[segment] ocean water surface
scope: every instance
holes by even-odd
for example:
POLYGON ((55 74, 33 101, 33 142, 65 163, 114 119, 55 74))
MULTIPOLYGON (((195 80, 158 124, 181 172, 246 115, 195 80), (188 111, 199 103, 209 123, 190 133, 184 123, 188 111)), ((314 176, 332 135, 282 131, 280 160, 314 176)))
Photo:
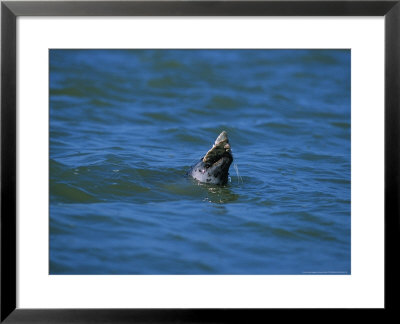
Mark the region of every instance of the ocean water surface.
POLYGON ((50 120, 49 167, 50 209, 49 274, 351 274, 350 133, 350 64, 351 54, 349 50, 50 50, 50 120), (210 149, 216 138, 223 129, 227 131, 234 156, 229 183, 224 186, 202 184, 186 176, 187 170, 210 149))

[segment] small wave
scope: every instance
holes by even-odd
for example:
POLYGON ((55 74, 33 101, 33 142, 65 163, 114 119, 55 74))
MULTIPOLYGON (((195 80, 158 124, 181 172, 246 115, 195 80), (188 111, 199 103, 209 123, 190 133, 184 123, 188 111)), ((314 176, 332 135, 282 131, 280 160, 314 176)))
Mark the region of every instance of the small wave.
POLYGON ((155 122, 179 122, 179 119, 177 115, 172 115, 168 113, 158 112, 143 112, 142 115, 147 117, 151 120, 155 122))
POLYGON ((74 185, 63 183, 50 183, 50 192, 53 197, 64 202, 71 203, 81 203, 96 202, 101 201, 93 195, 89 193, 85 190, 81 188, 75 187, 74 185))
POLYGON ((208 108, 215 109, 213 108, 222 109, 233 109, 242 107, 244 104, 243 99, 234 98, 227 96, 215 95, 217 96, 212 97, 208 105, 206 105, 206 108, 208 108))

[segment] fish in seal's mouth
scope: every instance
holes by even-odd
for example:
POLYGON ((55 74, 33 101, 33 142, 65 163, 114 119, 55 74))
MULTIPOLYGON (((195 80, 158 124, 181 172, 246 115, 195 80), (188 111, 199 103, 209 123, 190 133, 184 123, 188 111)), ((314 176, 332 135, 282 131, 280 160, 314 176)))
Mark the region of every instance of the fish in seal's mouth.
POLYGON ((196 164, 192 166, 188 173, 192 177, 197 180, 204 183, 217 184, 222 185, 227 183, 228 179, 229 172, 229 168, 233 160, 231 149, 226 131, 223 131, 217 138, 214 144, 210 150, 206 153, 204 157, 199 160, 196 164))

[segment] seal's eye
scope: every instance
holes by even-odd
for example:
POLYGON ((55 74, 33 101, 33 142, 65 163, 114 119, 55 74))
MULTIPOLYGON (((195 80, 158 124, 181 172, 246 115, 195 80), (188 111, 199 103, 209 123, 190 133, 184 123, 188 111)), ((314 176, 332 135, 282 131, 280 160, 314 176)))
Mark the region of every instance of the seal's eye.
MULTIPOLYGON (((212 165, 210 163, 206 163, 205 166, 207 168, 208 168, 212 165)), ((204 169, 204 171, 205 171, 205 170, 204 169)))

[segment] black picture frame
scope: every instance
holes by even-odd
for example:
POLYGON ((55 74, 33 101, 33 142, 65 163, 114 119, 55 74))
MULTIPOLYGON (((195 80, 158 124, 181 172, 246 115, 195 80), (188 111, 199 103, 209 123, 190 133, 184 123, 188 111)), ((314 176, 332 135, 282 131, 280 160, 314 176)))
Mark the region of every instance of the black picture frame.
MULTIPOLYGON (((270 1, 94 1, 2 1, 1 6, 1 314, 0 321, 6 323, 129 323, 158 322, 162 323, 235 322, 243 316, 252 322, 259 318, 265 318, 267 312, 274 312, 278 310, 261 309, 97 309, 16 309, 16 209, 17 203, 16 162, 16 36, 16 20, 18 16, 384 16, 385 22, 385 252, 385 306, 383 310, 377 310, 380 317, 383 312, 396 311, 398 304, 395 296, 399 285, 398 272, 395 262, 399 255, 400 209, 399 180, 399 165, 400 149, 399 140, 400 116, 400 0, 390 1, 320 1, 270 1)), ((293 310, 305 315, 309 320, 309 312, 293 310)))

